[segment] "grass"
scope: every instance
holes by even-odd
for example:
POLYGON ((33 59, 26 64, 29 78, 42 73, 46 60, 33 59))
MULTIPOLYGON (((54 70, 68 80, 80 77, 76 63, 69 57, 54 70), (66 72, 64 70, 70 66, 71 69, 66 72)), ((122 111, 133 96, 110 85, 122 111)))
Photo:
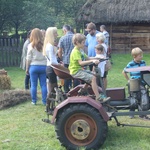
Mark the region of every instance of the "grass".
MULTIPOLYGON (((0 110, 0 150, 65 150, 65 148, 61 146, 59 142, 56 137, 55 131, 54 130, 54 126, 42 122, 42 118, 46 118, 45 111, 44 113, 45 108, 42 104, 41 100, 39 99, 36 106, 31 105, 31 102, 29 101, 25 103, 8 108, 9 109, 0 110)), ((121 127, 117 127, 115 121, 113 120, 108 122, 109 129, 108 136, 104 144, 100 150, 146 150, 150 149, 149 140, 150 138, 149 129, 145 128, 121 127)), ((129 54, 115 54, 112 56, 113 60, 113 67, 110 71, 108 77, 108 87, 125 87, 126 81, 122 74, 121 75, 122 70, 126 65, 132 58, 129 54)), ((11 67, 9 68, 4 68, 8 71, 8 75, 10 76, 12 84, 12 88, 15 89, 17 88, 22 89, 24 88, 24 82, 25 72, 19 68, 15 67, 11 67)), ((134 124, 150 125, 150 121, 145 121, 141 120, 137 117, 131 120, 127 117, 118 117, 118 119, 121 123, 134 124)), ((144 59, 147 63, 147 65, 150 65, 150 54, 145 54, 144 59)), ((39 97, 40 98, 40 94, 39 97)))

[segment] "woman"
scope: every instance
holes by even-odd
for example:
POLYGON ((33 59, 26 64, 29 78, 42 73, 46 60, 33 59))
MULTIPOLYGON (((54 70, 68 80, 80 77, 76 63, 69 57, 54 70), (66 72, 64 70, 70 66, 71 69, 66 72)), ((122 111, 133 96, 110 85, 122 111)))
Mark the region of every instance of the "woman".
POLYGON ((50 112, 50 104, 52 99, 50 98, 54 98, 53 95, 54 92, 55 94, 54 87, 57 87, 57 77, 52 67, 51 68, 51 64, 58 64, 57 59, 57 49, 54 45, 58 35, 57 32, 57 28, 55 27, 49 27, 46 31, 45 36, 43 50, 43 54, 47 59, 47 64, 46 73, 47 77, 49 80, 48 93, 47 98, 47 102, 46 111, 49 112, 50 112))
POLYGON ((30 37, 30 43, 28 47, 27 57, 26 66, 26 73, 29 74, 30 74, 31 86, 31 90, 32 104, 34 104, 35 105, 37 101, 37 91, 38 79, 39 79, 42 95, 42 101, 43 105, 46 105, 47 88, 46 85, 46 59, 43 55, 42 53, 43 43, 43 36, 41 30, 37 28, 36 28, 32 30, 30 37))

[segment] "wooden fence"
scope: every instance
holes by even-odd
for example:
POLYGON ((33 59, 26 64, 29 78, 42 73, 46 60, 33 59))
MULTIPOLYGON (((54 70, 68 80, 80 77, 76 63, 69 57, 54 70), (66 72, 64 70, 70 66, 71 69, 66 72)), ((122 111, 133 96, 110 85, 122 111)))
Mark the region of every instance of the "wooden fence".
POLYGON ((0 37, 0 68, 6 67, 17 66, 19 67, 20 65, 22 52, 22 48, 24 43, 26 39, 25 37, 16 38, 8 37, 0 37))
POLYGON ((22 45, 19 46, 18 47, 16 46, 10 46, 0 47, 0 68, 7 67, 18 66, 19 68, 21 60, 22 49, 22 45))
POLYGON ((0 37, 0 47, 9 46, 14 46, 12 47, 21 45, 25 42, 26 38, 26 37, 15 38, 7 37, 0 37))

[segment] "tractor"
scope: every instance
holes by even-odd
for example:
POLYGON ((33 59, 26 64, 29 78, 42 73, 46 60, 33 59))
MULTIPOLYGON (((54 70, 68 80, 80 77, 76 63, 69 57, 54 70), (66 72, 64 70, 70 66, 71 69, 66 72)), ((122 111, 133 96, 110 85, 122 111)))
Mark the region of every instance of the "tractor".
MULTIPOLYGON (((135 79, 131 79, 128 84, 128 97, 126 97, 126 92, 124 87, 107 88, 106 91, 107 96, 111 97, 111 100, 106 103, 101 104, 95 100, 94 94, 90 85, 89 86, 86 91, 79 92, 83 86, 82 84, 77 86, 69 91, 68 93, 64 93, 61 88, 62 87, 55 88, 56 93, 55 94, 55 100, 52 100, 52 103, 50 107, 51 112, 47 112, 47 118, 42 121, 49 123, 54 125, 57 136, 61 144, 69 150, 76 150, 83 146, 87 150, 95 149, 94 150, 98 149, 102 146, 106 139, 108 130, 108 126, 107 123, 113 119, 116 121, 117 126, 124 126, 145 127, 150 128, 150 126, 137 125, 129 124, 122 124, 118 121, 117 116, 142 115, 150 115, 150 99, 149 95, 150 79, 150 66, 145 66, 143 67, 134 68, 130 69, 126 69, 127 72, 140 71, 142 80, 145 82, 145 89, 141 90, 140 88, 140 84, 139 80, 135 79), (134 111, 130 112, 129 109, 134 108, 140 111, 134 111), (50 114, 52 116, 51 121, 49 118, 50 114)), ((64 79, 74 79, 69 73, 68 69, 60 65, 52 65, 54 71, 59 78, 64 79)), ((102 88, 99 87, 99 92, 102 92, 102 88)), ((98 79, 102 79, 96 74, 98 79)), ((102 82, 100 86, 102 87, 102 82)))

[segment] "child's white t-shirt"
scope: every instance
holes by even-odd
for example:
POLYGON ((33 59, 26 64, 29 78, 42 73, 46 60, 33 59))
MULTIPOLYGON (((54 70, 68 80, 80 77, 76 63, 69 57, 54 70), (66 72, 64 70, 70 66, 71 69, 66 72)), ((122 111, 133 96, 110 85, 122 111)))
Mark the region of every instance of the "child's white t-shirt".
MULTIPOLYGON (((105 76, 104 75, 105 70, 105 66, 106 62, 104 60, 102 63, 101 61, 98 65, 98 66, 100 69, 101 73, 101 77, 105 76)), ((105 59, 105 58, 104 54, 96 54, 96 56, 94 57, 98 58, 105 59)))

